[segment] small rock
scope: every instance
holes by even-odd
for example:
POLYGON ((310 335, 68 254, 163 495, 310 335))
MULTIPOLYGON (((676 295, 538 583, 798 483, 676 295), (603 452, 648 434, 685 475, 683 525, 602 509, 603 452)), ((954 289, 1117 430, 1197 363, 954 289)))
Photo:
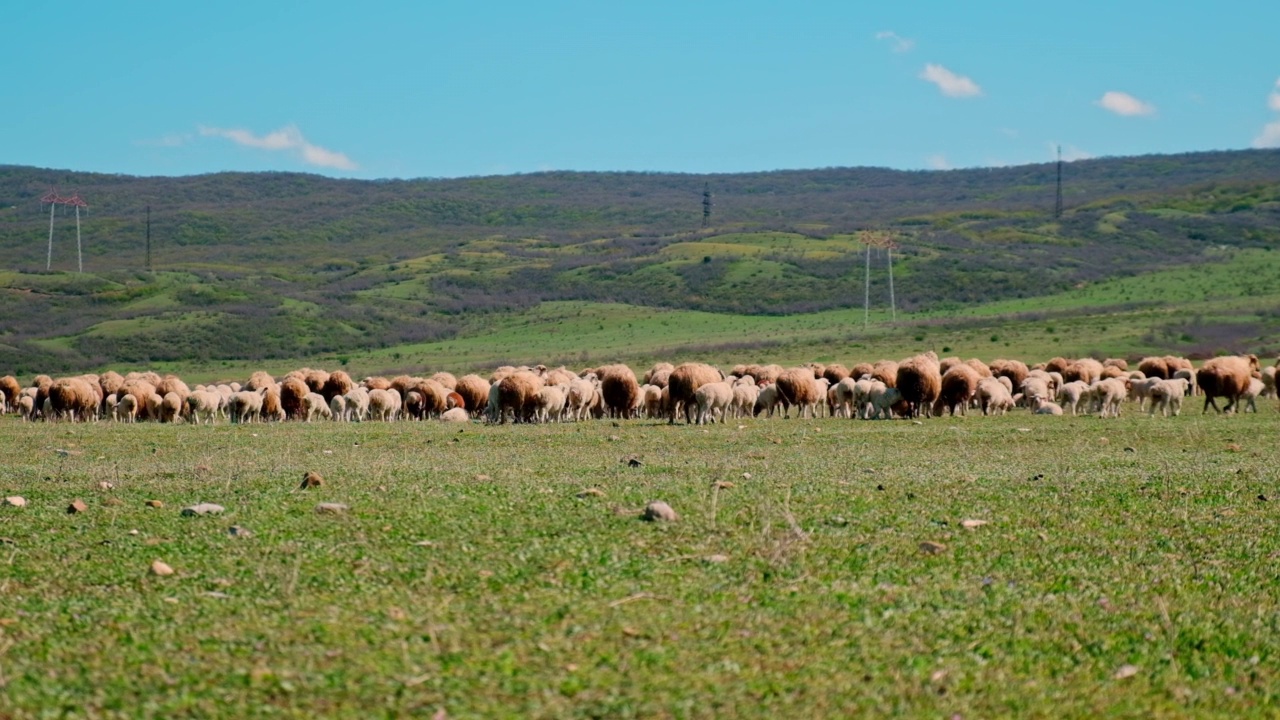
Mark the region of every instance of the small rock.
POLYGON ((989 521, 976 519, 966 519, 960 523, 963 528, 968 529, 975 529, 984 525, 988 524, 989 521))
POLYGON ((678 519, 678 515, 670 505, 662 501, 652 501, 646 506, 642 515, 642 519, 648 521, 674 521, 678 519))
POLYGON ((203 596, 216 599, 227 599, 231 597, 231 596, 225 593, 218 591, 206 591, 200 594, 204 595, 203 596))
POLYGON ((150 499, 144 502, 146 506, 152 508, 164 508, 164 503, 157 499, 150 499))
POLYGON ((1242 450, 1242 446, 1237 443, 1229 443, 1226 447, 1228 451, 1235 452, 1239 452, 1242 450))
POLYGON ((137 536, 141 533, 136 529, 131 529, 127 534, 131 536, 137 536))
POLYGON ((744 480, 748 480, 752 479, 753 475, 749 472, 745 472, 741 475, 744 480))
POLYGON ((321 514, 343 514, 349 510, 349 506, 341 503, 320 503, 314 507, 315 512, 321 514))
POLYGON ((27 502, 22 496, 10 496, 5 498, 3 503, 5 506, 21 508, 26 506, 27 502))
POLYGON ((727 555, 719 554, 715 554, 705 557, 706 562, 717 564, 728 562, 729 558, 727 555))
POLYGON ((1136 448, 1130 446, 1126 446, 1128 447, 1123 448, 1123 452, 1130 453, 1134 453, 1136 452, 1136 448))
POLYGON ((1135 676, 1141 670, 1138 666, 1130 664, 1123 665, 1114 673, 1113 678, 1119 680, 1126 679, 1135 676))
POLYGON ((713 483, 713 488, 719 490, 728 489, 732 489, 736 487, 734 483, 730 481, 717 481, 713 483))
POLYGON ((221 514, 226 509, 222 506, 211 503, 202 503, 184 508, 183 508, 180 515, 188 517, 221 514))
POLYGON ((323 478, 318 472, 310 471, 305 473, 300 485, 300 489, 308 489, 322 486, 324 482, 323 478))
POLYGON ((927 554, 938 554, 945 551, 948 548, 945 544, 933 541, 925 541, 920 543, 919 547, 921 551, 927 554))
POLYGON ((841 516, 834 516, 830 518, 827 521, 829 525, 839 527, 843 527, 848 525, 849 521, 845 518, 841 516))
POLYGON ((592 487, 584 489, 576 494, 576 497, 580 498, 597 497, 604 497, 606 494, 601 489, 592 487))
POLYGON ((228 528, 228 535, 232 537, 247 538, 253 537, 253 532, 241 526, 234 525, 228 528))
POLYGON ((114 484, 110 482, 106 481, 100 481, 97 486, 100 490, 107 491, 114 489, 114 484))
POLYGON ((71 502, 66 511, 69 514, 74 514, 86 512, 88 508, 86 503, 79 499, 76 499, 71 502))
POLYGON ((627 462, 628 466, 634 468, 641 467, 643 463, 639 459, 632 457, 627 462))
POLYGON ((415 546, 422 547, 432 547, 436 544, 432 541, 428 540, 423 540, 414 543, 415 546))
POLYGON ((173 575, 175 572, 173 568, 161 560, 154 560, 150 567, 150 570, 152 574, 163 577, 173 575))
POLYGON ((1264 495, 1266 494, 1259 494, 1256 499, 1259 501, 1263 502, 1267 502, 1268 500, 1267 496, 1264 495))
POLYGON ((610 435, 608 438, 609 441, 614 442, 618 441, 622 438, 616 435, 610 435))
POLYGON ((923 425, 923 422, 921 421, 913 421, 913 425, 923 425))
POLYGON ((492 480, 491 476, 484 474, 477 474, 474 478, 475 481, 480 482, 488 482, 492 480))

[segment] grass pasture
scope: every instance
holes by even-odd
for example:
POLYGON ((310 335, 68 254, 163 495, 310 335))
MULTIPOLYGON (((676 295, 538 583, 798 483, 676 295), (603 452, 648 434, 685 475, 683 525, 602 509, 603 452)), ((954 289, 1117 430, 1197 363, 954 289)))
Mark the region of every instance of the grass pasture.
POLYGON ((1182 418, 1150 419, 1129 409, 1119 420, 1027 416, 885 422, 750 420, 702 429, 640 421, 513 427, 418 424, 189 426, 24 424, 4 417, 0 494, 25 496, 28 507, 0 509, 0 717, 433 717, 755 717, 1187 717, 1266 716, 1280 706, 1280 583, 1274 570, 1280 539, 1273 530, 1280 496, 1273 445, 1279 415, 1270 400, 1258 415, 1202 416, 1191 404, 1182 418), (633 512, 658 498, 682 514, 675 523, 644 523, 633 512), (202 501, 226 506, 222 517, 181 517, 180 507, 202 501), (323 488, 297 489, 308 469, 324 475, 323 488), (347 503, 345 515, 317 515, 318 502, 347 503), (170 578, 148 574, 157 558, 177 570, 170 578), (82 514, 64 512, 76 497, 89 506, 82 514), (252 530, 252 537, 230 537, 232 524, 252 530), (934 555, 921 550, 923 541, 946 545, 934 555))

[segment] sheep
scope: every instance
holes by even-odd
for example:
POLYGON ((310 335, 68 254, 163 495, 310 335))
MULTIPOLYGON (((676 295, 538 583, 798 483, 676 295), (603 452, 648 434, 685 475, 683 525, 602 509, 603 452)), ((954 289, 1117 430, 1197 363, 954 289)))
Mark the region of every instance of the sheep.
POLYGON ((947 357, 938 361, 939 372, 944 375, 945 375, 948 370, 957 365, 962 364, 962 360, 958 357, 947 357))
POLYGON ((45 418, 60 417, 73 421, 88 421, 96 418, 97 410, 99 406, 98 389, 81 377, 59 379, 50 385, 47 398, 50 402, 51 415, 45 418))
POLYGON ((461 407, 454 407, 441 414, 439 420, 445 422, 455 422, 466 423, 470 421, 471 417, 467 411, 461 407))
POLYGON ((187 385, 180 378, 175 375, 166 375, 162 379, 156 386, 156 393, 164 397, 171 393, 177 395, 181 406, 185 401, 186 397, 190 395, 191 391, 187 385))
POLYGON ((1071 415, 1075 416, 1080 412, 1082 403, 1090 394, 1090 386, 1082 380, 1075 380, 1064 384, 1057 392, 1056 400, 1060 407, 1065 411, 1069 410, 1071 415))
POLYGON ((837 363, 826 365, 822 377, 826 378, 832 385, 837 385, 846 378, 850 377, 851 373, 844 365, 837 363))
POLYGON ((784 409, 784 417, 789 418, 790 409, 793 405, 797 407, 799 418, 815 415, 814 407, 825 399, 825 389, 816 384, 812 370, 803 366, 786 370, 778 376, 775 385, 784 409))
POLYGON ((341 395, 333 398, 329 401, 330 413, 333 420, 341 422, 349 420, 347 413, 346 398, 341 395))
POLYGON ((1138 370, 1142 372, 1146 378, 1168 379, 1171 375, 1168 365, 1164 357, 1157 357, 1153 356, 1144 358, 1138 363, 1138 370))
POLYGON ((0 377, 0 393, 3 397, 6 407, 16 409, 18 404, 18 399, 22 390, 21 384, 13 375, 0 377))
POLYGON ((1116 418, 1120 416, 1122 404, 1128 395, 1128 386, 1125 381, 1115 378, 1096 381, 1091 387, 1091 393, 1093 397, 1095 407, 1099 409, 1100 417, 1109 417, 1116 418))
POLYGON ((234 393, 228 403, 228 411, 231 422, 236 424, 248 422, 252 422, 255 417, 260 417, 268 388, 264 387, 259 390, 244 390, 234 393))
POLYGON ((931 351, 914 357, 899 363, 895 387, 899 390, 908 408, 908 417, 914 417, 931 414, 933 403, 938 399, 941 388, 941 376, 936 354, 931 351))
POLYGON ((1276 375, 1277 369, 1273 366, 1268 366, 1261 369, 1261 377, 1260 378, 1263 383, 1264 387, 1261 397, 1273 397, 1277 396, 1276 375))
POLYGON ((368 418, 371 392, 362 387, 355 387, 343 396, 344 410, 343 416, 346 421, 361 422, 368 418))
POLYGON ((537 393, 535 417, 539 423, 558 422, 562 420, 567 404, 567 393, 564 387, 553 385, 544 385, 537 393))
POLYGON ((365 378, 361 382, 361 386, 367 391, 371 391, 376 389, 391 390, 391 381, 385 377, 379 376, 370 376, 365 378))
POLYGON ((1051 359, 1045 363, 1042 369, 1047 373, 1051 373, 1055 372, 1062 374, 1073 362, 1059 356, 1051 359))
POLYGON ((1064 369, 1060 371, 1063 382, 1058 384, 1058 388, 1067 382, 1080 381, 1090 385, 1102 379, 1103 367, 1100 362, 1091 358, 1083 358, 1073 362, 1064 369))
POLYGON ((319 418, 331 420, 333 417, 331 407, 322 394, 315 392, 311 392, 303 397, 303 419, 307 422, 312 422, 319 418))
POLYGON ((957 362, 941 376, 939 390, 932 411, 934 415, 940 416, 948 409, 953 417, 957 414, 957 407, 960 415, 967 415, 968 402, 976 396, 981 377, 976 369, 965 363, 957 362))
POLYGON ((735 417, 751 417, 760 393, 760 388, 753 383, 736 383, 732 385, 733 398, 731 408, 735 417))
POLYGON ((870 373, 872 379, 882 382, 888 387, 896 387, 899 364, 893 361, 881 360, 874 364, 870 373))
POLYGON ((34 395, 19 395, 17 402, 17 411, 24 421, 34 420, 35 412, 34 395))
POLYGON ((868 375, 859 379, 854 383, 851 401, 854 410, 851 416, 860 419, 870 419, 875 411, 872 399, 872 393, 877 383, 884 384, 880 381, 871 379, 868 375))
POLYGON ((1220 412, 1228 413, 1236 408, 1241 397, 1249 391, 1253 372, 1258 369, 1258 361, 1256 355, 1234 356, 1216 357, 1206 361, 1196 374, 1196 384, 1205 396, 1204 413, 1211 407, 1218 411, 1214 397, 1225 397, 1229 401, 1220 412))
POLYGON ((980 379, 977 392, 980 406, 984 415, 1002 415, 1013 408, 1014 402, 1011 392, 1006 383, 1010 382, 1007 377, 992 377, 980 379))
POLYGON ((165 394, 161 399, 157 416, 160 422, 165 423, 175 423, 180 417, 182 408, 184 403, 179 393, 171 391, 165 394))
POLYGON ((609 415, 618 418, 633 418, 634 410, 641 398, 639 386, 633 372, 627 365, 615 364, 598 368, 597 373, 600 380, 600 391, 609 415))
POLYGON ((1063 415, 1063 409, 1055 403, 1049 401, 1043 396, 1036 395, 1030 397, 1031 406, 1034 414, 1045 415, 1054 415, 1059 416, 1063 415))
MULTIPOLYGON (((863 362, 854 364, 850 369, 850 376, 856 380, 862 379, 863 377, 870 376, 875 372, 875 366, 870 363, 863 362)), ((896 365, 892 374, 896 377, 896 365)))
POLYGON ((575 378, 568 387, 567 400, 570 416, 576 421, 581 421, 587 419, 599 392, 594 376, 590 378, 575 378))
POLYGON ((727 382, 722 381, 701 385, 695 393, 695 399, 697 406, 697 424, 702 425, 716 421, 718 415, 722 423, 729 408, 733 404, 734 394, 733 386, 727 382))
POLYGON ((400 411, 403 402, 399 393, 393 390, 385 389, 376 389, 369 392, 369 411, 371 419, 385 422, 394 421, 400 411))
POLYGON ((98 377, 98 383, 104 398, 101 411, 104 415, 109 411, 114 409, 114 402, 108 405, 105 399, 107 396, 116 395, 117 402, 121 390, 125 382, 124 377, 113 371, 107 371, 98 377))
MULTIPOLYGON (((688 362, 675 367, 669 376, 667 388, 669 392, 668 411, 669 423, 674 424, 678 412, 683 408, 687 425, 694 422, 694 410, 696 406, 696 392, 699 387, 709 383, 722 381, 723 377, 718 369, 702 363, 688 362)), ((754 376, 758 384, 762 377, 754 376)))
POLYGON ((847 376, 831 388, 831 395, 832 415, 851 418, 855 416, 855 407, 854 398, 858 380, 847 376))
POLYGON ((1258 378, 1251 378, 1249 388, 1239 398, 1247 405, 1240 412, 1246 412, 1251 411, 1256 414, 1257 413, 1256 400, 1263 392, 1265 388, 1264 382, 1258 378))
POLYGON ((457 379, 453 390, 463 398, 463 406, 474 416, 478 415, 486 405, 489 391, 489 382, 475 374, 469 374, 457 379))
POLYGON ((663 414, 662 387, 654 384, 643 384, 640 389, 643 399, 643 413, 646 418, 658 418, 663 414))
POLYGON ((332 401, 336 398, 344 396, 356 386, 349 374, 341 370, 330 373, 320 393, 330 405, 332 412, 332 401))
MULTIPOLYGON (((448 409, 448 396, 450 391, 438 381, 430 379, 415 379, 414 383, 407 389, 406 398, 408 393, 415 392, 421 397, 413 417, 420 418, 435 418, 448 409)), ((410 405, 406 402, 404 406, 407 414, 410 405)))
POLYGON ((448 372, 441 371, 432 375, 430 379, 438 383, 450 391, 456 390, 458 380, 454 375, 448 372))
POLYGON ((1120 358, 1108 358, 1101 361, 1104 368, 1109 367, 1113 367, 1123 371, 1128 371, 1128 361, 1120 358))
POLYGON ((517 371, 498 382, 498 423, 506 424, 508 413, 512 416, 514 422, 526 422, 530 420, 536 405, 538 394, 543 386, 542 378, 530 371, 517 371))
POLYGON ((1166 381, 1158 377, 1135 379, 1129 377, 1129 383, 1131 399, 1137 400, 1139 412, 1146 406, 1147 402, 1150 398, 1151 391, 1160 383, 1166 381))
POLYGON ((777 405, 780 401, 777 385, 772 383, 760 387, 752 412, 753 416, 759 416, 762 412, 766 413, 766 417, 772 417, 777 405))
POLYGON ((880 381, 873 381, 869 393, 869 401, 872 408, 871 419, 890 419, 894 417, 895 408, 906 403, 899 388, 891 387, 880 381))
POLYGON ((1176 378, 1165 380, 1154 378, 1154 384, 1149 390, 1150 403, 1149 415, 1153 416, 1158 409, 1165 418, 1171 413, 1175 417, 1179 415, 1183 398, 1187 391, 1188 381, 1184 378, 1176 378))
POLYGON ((202 390, 196 390, 187 396, 184 406, 183 415, 187 420, 196 424, 212 424, 221 404, 221 397, 216 391, 202 390))
POLYGON ((656 386, 660 389, 667 386, 670 375, 674 369, 674 365, 666 362, 660 362, 655 364, 643 375, 643 384, 656 386))

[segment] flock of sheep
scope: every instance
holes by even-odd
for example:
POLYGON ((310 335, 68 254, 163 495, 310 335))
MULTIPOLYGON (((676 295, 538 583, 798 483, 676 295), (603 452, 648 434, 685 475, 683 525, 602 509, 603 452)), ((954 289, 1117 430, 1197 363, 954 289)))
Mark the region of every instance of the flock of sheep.
POLYGON ((176 376, 151 373, 85 375, 55 379, 41 374, 25 389, 13 376, 0 377, 0 410, 18 413, 28 420, 185 422, 202 424, 225 418, 234 423, 295 420, 378 421, 435 419, 464 422, 482 418, 489 423, 579 421, 591 418, 653 418, 699 424, 776 413, 868 419, 966 414, 971 408, 998 415, 1021 406, 1039 414, 1090 413, 1116 418, 1128 400, 1150 414, 1179 415, 1184 396, 1203 395, 1205 413, 1220 398, 1227 400, 1221 411, 1256 409, 1256 398, 1276 395, 1276 366, 1261 368, 1255 355, 1217 357, 1196 369, 1188 359, 1169 356, 1144 358, 1132 371, 1124 359, 1054 359, 1033 366, 1014 360, 940 359, 932 351, 897 362, 884 360, 852 366, 812 364, 789 368, 773 365, 737 365, 727 372, 704 363, 656 364, 639 379, 627 365, 615 364, 574 372, 562 367, 500 367, 487 378, 438 372, 430 377, 368 377, 357 383, 345 371, 295 370, 279 380, 261 371, 244 382, 189 386, 176 376))

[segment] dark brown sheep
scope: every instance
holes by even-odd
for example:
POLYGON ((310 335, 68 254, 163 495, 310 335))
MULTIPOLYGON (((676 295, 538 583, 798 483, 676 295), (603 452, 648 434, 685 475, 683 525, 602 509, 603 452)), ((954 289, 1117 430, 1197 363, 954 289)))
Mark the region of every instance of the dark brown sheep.
POLYGON ((454 391, 462 397, 463 405, 472 416, 477 416, 483 411, 487 404, 490 390, 490 383, 477 375, 469 374, 459 378, 454 391))
POLYGON ((280 406, 288 420, 297 420, 305 418, 304 399, 311 390, 307 383, 296 376, 287 376, 280 386, 280 406))
POLYGON ((824 400, 811 367, 798 367, 784 370, 778 377, 775 383, 779 399, 784 408, 784 417, 789 417, 790 407, 795 406, 799 408, 799 417, 803 418, 814 411, 815 405, 824 400))
POLYGON ((325 398, 326 402, 331 402, 335 397, 342 396, 354 389, 355 385, 349 374, 341 370, 330 373, 328 378, 320 393, 325 398))
POLYGON ((600 388, 602 397, 609 416, 617 418, 633 418, 638 407, 641 396, 639 385, 633 371, 625 364, 613 364, 598 368, 597 375, 601 382, 600 388))
POLYGON ((850 376, 850 370, 843 365, 838 363, 834 363, 826 366, 824 370, 823 377, 830 381, 830 385, 834 386, 844 379, 850 376))
MULTIPOLYGON (((660 362, 653 365, 644 375, 644 384, 649 384, 661 387, 666 387, 671 373, 674 369, 674 365, 666 362, 660 362)), ((740 375, 742 373, 734 373, 740 375)))
POLYGON ((1226 397, 1228 402, 1220 412, 1230 412, 1236 408, 1240 397, 1248 391, 1253 374, 1259 367, 1256 355, 1218 357, 1207 360, 1196 373, 1197 385, 1205 397, 1204 413, 1211 407, 1218 411, 1214 397, 1226 397))
POLYGON ((1146 378, 1152 378, 1169 379, 1172 375, 1165 358, 1152 356, 1144 358, 1138 363, 1138 370, 1142 372, 1146 378))
POLYGON ((1013 388, 1020 388, 1023 382, 1027 377, 1029 373, 1029 369, 1026 364, 1018 360, 996 359, 989 366, 994 377, 1007 377, 1011 382, 1013 388))
POLYGON ((530 422, 537 405, 538 394, 543 386, 542 378, 530 371, 517 371, 498 381, 498 422, 505 424, 509 412, 515 422, 530 422))
MULTIPOLYGON (((669 391, 668 410, 669 423, 674 423, 679 410, 683 409, 687 423, 693 424, 696 411, 696 390, 704 384, 722 381, 721 373, 715 368, 704 363, 688 362, 675 367, 670 374, 667 387, 669 391)), ((758 383, 760 378, 756 377, 758 383)))
POLYGON ((949 411, 953 416, 957 414, 966 415, 968 403, 976 395, 981 377, 975 369, 966 363, 962 363, 953 366, 941 376, 941 382, 939 394, 933 408, 933 414, 940 417, 944 411, 949 411))
POLYGON ((931 351, 914 357, 899 363, 896 381, 896 387, 909 408, 908 417, 914 417, 931 414, 933 403, 937 400, 941 387, 941 375, 936 355, 931 351))

